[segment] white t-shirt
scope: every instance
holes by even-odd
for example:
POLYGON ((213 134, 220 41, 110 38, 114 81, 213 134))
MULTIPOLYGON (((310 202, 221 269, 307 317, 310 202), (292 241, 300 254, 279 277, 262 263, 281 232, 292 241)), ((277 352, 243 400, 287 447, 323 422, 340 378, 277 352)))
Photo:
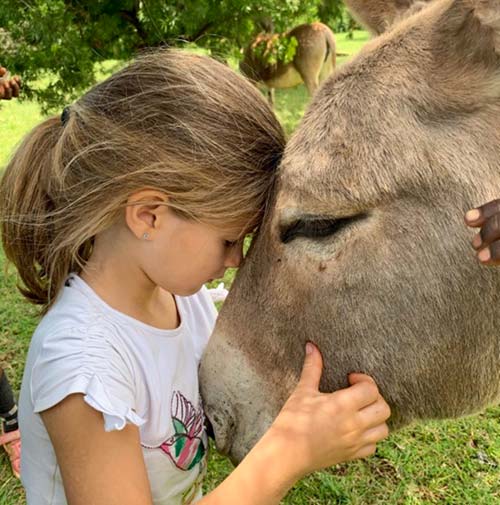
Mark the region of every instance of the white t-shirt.
POLYGON ((21 479, 26 491, 28 505, 66 505, 66 501, 60 473, 53 448, 39 413, 55 405, 72 393, 83 393, 85 402, 103 414, 106 431, 121 430, 128 422, 138 426, 154 503, 164 505, 188 504, 201 497, 201 483, 206 466, 207 441, 197 375, 198 364, 214 325, 217 313, 206 289, 188 297, 175 297, 181 322, 176 330, 164 330, 152 327, 111 308, 78 276, 71 274, 55 303, 41 321, 32 338, 25 368, 20 397, 20 426, 22 437, 21 479))

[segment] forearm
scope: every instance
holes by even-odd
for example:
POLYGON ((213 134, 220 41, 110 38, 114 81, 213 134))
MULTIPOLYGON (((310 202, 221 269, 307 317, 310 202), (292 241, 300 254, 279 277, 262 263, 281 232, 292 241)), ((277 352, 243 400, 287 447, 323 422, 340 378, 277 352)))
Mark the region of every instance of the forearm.
POLYGON ((390 417, 390 408, 381 396, 373 379, 363 374, 349 374, 351 387, 328 394, 319 392, 322 366, 321 354, 313 344, 306 345, 306 357, 300 381, 269 429, 241 463, 224 482, 199 502, 202 505, 223 505, 236 503, 240 505, 277 505, 297 480, 309 473, 341 462, 363 457, 373 454, 377 442, 388 435, 388 429, 385 421, 390 417))
POLYGON ((237 505, 277 505, 289 490, 300 477, 296 470, 290 465, 278 441, 270 437, 263 437, 229 476, 215 489, 198 502, 201 505, 218 505, 239 503, 237 505))

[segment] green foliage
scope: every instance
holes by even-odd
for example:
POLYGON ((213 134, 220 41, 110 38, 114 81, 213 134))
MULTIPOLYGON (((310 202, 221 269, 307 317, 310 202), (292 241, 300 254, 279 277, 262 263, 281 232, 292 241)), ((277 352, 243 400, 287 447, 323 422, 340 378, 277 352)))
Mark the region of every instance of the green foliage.
POLYGON ((351 39, 353 30, 357 27, 355 22, 347 10, 344 5, 343 0, 322 0, 318 8, 318 16, 320 20, 329 26, 335 32, 348 32, 351 39))
MULTIPOLYGON (((301 23, 320 19, 334 23, 344 15, 344 7, 336 0, 285 0, 278 2, 271 0, 189 0, 185 1, 145 0, 122 0, 116 3, 105 0, 23 0, 23 2, 3 2, 0 12, 0 63, 21 76, 25 84, 24 97, 35 98, 42 103, 44 111, 54 110, 72 101, 96 81, 96 63, 111 59, 126 62, 146 47, 177 46, 194 43, 224 58, 239 55, 239 50, 248 44, 261 29, 266 19, 275 33, 284 32, 301 23)), ((293 41, 282 40, 271 53, 270 59, 293 58, 293 41)))
POLYGON ((296 37, 292 36, 290 37, 285 34, 275 34, 272 38, 260 40, 254 47, 253 53, 258 60, 268 65, 275 65, 279 62, 286 64, 291 62, 295 55, 298 44, 296 37))

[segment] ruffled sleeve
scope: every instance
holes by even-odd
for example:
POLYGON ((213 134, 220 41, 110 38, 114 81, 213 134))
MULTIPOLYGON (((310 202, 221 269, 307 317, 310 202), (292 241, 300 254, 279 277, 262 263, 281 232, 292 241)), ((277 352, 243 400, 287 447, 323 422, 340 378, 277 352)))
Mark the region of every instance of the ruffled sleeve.
POLYGON ((105 385, 97 375, 93 375, 88 382, 85 393, 84 400, 94 409, 102 412, 104 418, 106 431, 120 430, 124 428, 127 423, 135 424, 136 426, 140 426, 145 423, 145 420, 135 413, 127 403, 118 398, 110 396, 105 385))
POLYGON ((105 431, 122 430, 128 422, 140 427, 147 420, 136 412, 135 378, 133 360, 126 347, 110 333, 100 328, 83 329, 69 329, 64 332, 59 331, 44 340, 31 374, 31 393, 34 412, 41 412, 55 405, 71 394, 80 393, 84 395, 84 401, 90 406, 103 414, 105 431))

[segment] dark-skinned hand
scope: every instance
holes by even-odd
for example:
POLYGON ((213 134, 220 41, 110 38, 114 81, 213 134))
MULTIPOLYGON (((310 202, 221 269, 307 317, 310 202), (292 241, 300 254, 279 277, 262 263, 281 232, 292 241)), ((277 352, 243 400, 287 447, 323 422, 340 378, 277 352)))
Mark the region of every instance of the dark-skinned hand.
POLYGON ((0 99, 4 99, 9 100, 14 97, 18 97, 20 92, 21 84, 21 79, 17 76, 9 78, 4 78, 9 73, 5 67, 0 67, 0 99))
POLYGON ((472 245, 477 252, 478 259, 485 265, 500 265, 500 198, 487 203, 475 209, 469 210, 465 216, 465 221, 468 226, 480 228, 479 233, 473 237, 472 245))

